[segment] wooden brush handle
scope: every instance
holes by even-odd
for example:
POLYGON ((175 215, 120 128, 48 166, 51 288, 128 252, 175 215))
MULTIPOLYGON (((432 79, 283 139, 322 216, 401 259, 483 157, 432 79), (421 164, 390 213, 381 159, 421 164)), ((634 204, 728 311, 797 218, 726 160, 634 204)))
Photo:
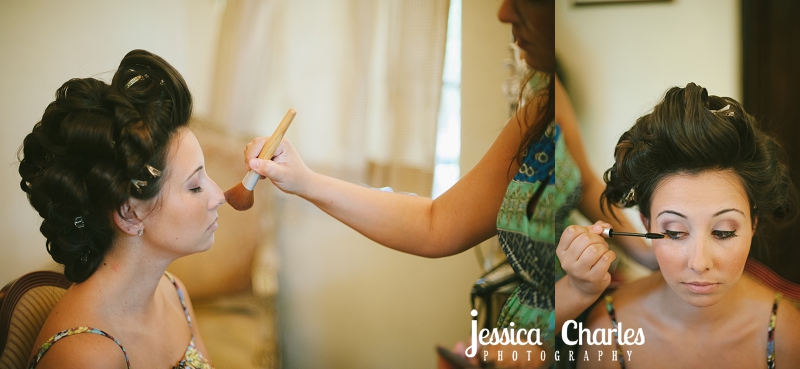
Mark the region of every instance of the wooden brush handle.
POLYGON ((264 159, 268 160, 271 159, 275 152, 288 128, 292 122, 296 114, 296 110, 294 108, 290 108, 278 126, 265 144, 258 156, 259 159, 264 159))

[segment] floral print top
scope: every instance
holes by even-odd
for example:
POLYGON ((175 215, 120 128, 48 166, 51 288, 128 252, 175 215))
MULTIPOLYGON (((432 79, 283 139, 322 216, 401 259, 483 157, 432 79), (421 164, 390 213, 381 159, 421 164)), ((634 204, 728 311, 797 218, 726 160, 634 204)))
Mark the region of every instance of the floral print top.
MULTIPOLYGON (((91 327, 86 326, 67 329, 56 334, 45 342, 31 360, 27 369, 34 369, 46 353, 56 342, 65 337, 77 334, 87 333, 99 335, 106 337, 114 341, 121 349, 125 358, 127 368, 131 368, 130 360, 125 349, 119 341, 109 334, 99 329, 91 327)), ((172 369, 214 369, 213 365, 206 359, 200 351, 196 349, 194 335, 192 334, 189 344, 185 352, 182 360, 172 367, 172 369)), ((188 310, 183 293, 173 277, 169 273, 165 273, 165 275, 175 287, 188 324, 191 330, 192 326, 191 317, 188 310)))

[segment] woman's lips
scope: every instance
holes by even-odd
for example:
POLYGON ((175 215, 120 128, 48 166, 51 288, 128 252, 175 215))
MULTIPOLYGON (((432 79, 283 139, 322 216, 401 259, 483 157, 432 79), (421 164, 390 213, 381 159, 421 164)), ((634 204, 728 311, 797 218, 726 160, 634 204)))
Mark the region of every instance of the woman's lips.
POLYGON ((682 282, 683 285, 691 292, 698 294, 708 294, 712 293, 716 290, 720 283, 702 282, 682 282))
POLYGON ((217 224, 218 216, 214 221, 207 229, 207 230, 211 231, 215 231, 218 227, 218 222, 217 224))

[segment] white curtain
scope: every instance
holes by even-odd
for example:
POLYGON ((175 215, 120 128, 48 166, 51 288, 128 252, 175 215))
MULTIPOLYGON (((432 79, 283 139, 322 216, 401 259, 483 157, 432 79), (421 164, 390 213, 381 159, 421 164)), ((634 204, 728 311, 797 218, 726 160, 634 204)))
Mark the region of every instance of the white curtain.
POLYGON ((216 125, 236 133, 266 135, 272 132, 288 108, 295 107, 299 112, 287 135, 311 169, 352 180, 365 181, 374 186, 393 186, 397 190, 429 194, 434 166, 436 123, 440 94, 449 0, 228 0, 222 22, 211 116, 216 125))

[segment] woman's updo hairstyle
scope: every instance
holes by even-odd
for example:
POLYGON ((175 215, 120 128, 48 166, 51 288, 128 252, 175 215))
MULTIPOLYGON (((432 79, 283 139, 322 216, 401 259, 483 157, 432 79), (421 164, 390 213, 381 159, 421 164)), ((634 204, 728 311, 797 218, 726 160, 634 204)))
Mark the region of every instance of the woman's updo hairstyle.
POLYGON ((56 262, 63 264, 66 277, 74 282, 83 282, 96 270, 110 247, 115 233, 112 211, 120 212, 123 204, 131 198, 150 200, 159 194, 165 166, 169 140, 179 128, 187 125, 192 109, 191 95, 183 78, 171 65, 158 56, 143 50, 133 50, 123 58, 110 84, 93 78, 73 79, 63 84, 56 92, 55 100, 48 105, 41 120, 25 138, 20 151, 21 189, 27 193, 29 201, 43 219, 40 230, 45 237, 47 250, 56 262))
POLYGON ((662 179, 674 174, 697 174, 710 170, 730 170, 739 177, 750 202, 752 220, 758 218, 759 230, 763 225, 784 223, 792 220, 796 213, 797 195, 786 166, 781 161, 782 152, 778 143, 760 130, 756 120, 745 112, 738 102, 728 97, 709 96, 705 88, 690 83, 684 88, 673 87, 667 91, 664 98, 650 113, 639 118, 631 129, 621 136, 615 150, 615 164, 603 175, 607 186, 601 198, 601 206, 631 207, 637 204, 640 211, 646 218, 650 217, 651 196, 662 179))

